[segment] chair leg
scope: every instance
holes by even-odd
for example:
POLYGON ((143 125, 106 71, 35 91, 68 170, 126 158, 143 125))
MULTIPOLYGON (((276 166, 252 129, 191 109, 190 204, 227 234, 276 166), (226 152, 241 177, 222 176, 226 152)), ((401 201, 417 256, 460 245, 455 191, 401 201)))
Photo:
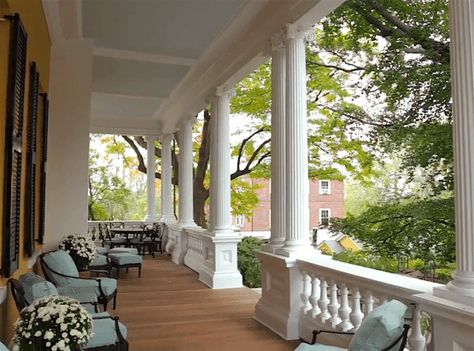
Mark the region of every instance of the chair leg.
POLYGON ((116 307, 117 297, 117 292, 116 292, 113 299, 113 308, 115 311, 116 307))
POLYGON ((142 265, 140 264, 138 268, 138 277, 140 278, 141 277, 141 273, 142 265))

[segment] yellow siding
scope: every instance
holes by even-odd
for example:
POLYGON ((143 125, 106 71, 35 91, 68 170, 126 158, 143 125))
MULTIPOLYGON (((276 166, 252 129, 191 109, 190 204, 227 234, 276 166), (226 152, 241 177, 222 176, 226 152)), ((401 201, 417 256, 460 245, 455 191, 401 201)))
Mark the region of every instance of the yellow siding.
POLYGON ((323 253, 328 255, 332 255, 334 252, 330 246, 326 243, 324 242, 320 244, 318 248, 323 253))
MULTIPOLYGON (((7 14, 19 13, 23 24, 28 35, 28 41, 27 62, 28 68, 26 75, 24 130, 23 151, 26 156, 26 131, 28 107, 28 88, 29 66, 31 62, 35 61, 40 75, 41 92, 47 92, 49 80, 50 40, 41 0, 0 0, 0 16, 7 14)), ((0 22, 0 148, 0 195, 3 199, 4 159, 4 147, 6 112, 7 81, 9 42, 9 31, 10 25, 6 22, 0 22)), ((16 309, 9 295, 8 303, 0 306, 0 339, 6 343, 12 336, 12 325, 17 317, 16 309)), ((27 259, 23 257, 23 244, 25 216, 25 193, 26 157, 23 157, 22 172, 22 221, 20 237, 20 266, 18 270, 13 276, 17 277, 28 270, 27 259)), ((0 205, 0 224, 3 220, 3 201, 0 205)), ((0 286, 5 285, 7 280, 0 276, 0 286)), ((42 134, 42 126, 39 121, 38 128, 38 136, 42 134)), ((42 146, 42 141, 40 136, 38 142, 38 151, 42 146)), ((39 206, 39 197, 37 203, 36 213, 38 214, 39 206)), ((2 240, 0 240, 0 256, 2 251, 2 240)), ((39 184, 39 177, 36 182, 39 184)))
POLYGON ((357 243, 348 236, 344 236, 339 242, 344 248, 345 249, 349 251, 358 251, 361 249, 357 243))

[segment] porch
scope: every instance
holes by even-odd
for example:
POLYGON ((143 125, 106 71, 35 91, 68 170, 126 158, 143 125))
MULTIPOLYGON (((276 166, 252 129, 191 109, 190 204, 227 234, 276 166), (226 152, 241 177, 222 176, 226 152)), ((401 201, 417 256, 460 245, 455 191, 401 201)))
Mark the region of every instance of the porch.
POLYGON ((191 350, 272 350, 279 351, 292 350, 298 345, 298 341, 286 341, 263 326, 254 319, 254 309, 260 295, 248 288, 242 288, 219 290, 212 290, 198 280, 197 274, 185 266, 179 266, 171 262, 168 255, 157 255, 157 258, 145 257, 142 278, 137 278, 134 271, 123 275, 119 281, 118 307, 114 312, 128 327, 128 338, 131 350, 149 351, 168 350, 178 351, 191 350))

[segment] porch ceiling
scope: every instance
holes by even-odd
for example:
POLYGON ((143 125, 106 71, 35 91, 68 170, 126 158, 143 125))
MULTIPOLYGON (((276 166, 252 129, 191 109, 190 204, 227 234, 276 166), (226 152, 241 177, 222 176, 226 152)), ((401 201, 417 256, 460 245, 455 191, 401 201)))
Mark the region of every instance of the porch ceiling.
POLYGON ((287 23, 296 23, 305 28, 316 22, 342 3, 343 0, 132 0, 43 0, 53 45, 57 40, 90 38, 94 42, 93 87, 91 107, 91 132, 135 134, 147 135, 174 132, 180 119, 190 117, 206 106, 206 98, 219 86, 231 87, 265 60, 264 52, 268 52, 270 36, 282 28, 287 23))

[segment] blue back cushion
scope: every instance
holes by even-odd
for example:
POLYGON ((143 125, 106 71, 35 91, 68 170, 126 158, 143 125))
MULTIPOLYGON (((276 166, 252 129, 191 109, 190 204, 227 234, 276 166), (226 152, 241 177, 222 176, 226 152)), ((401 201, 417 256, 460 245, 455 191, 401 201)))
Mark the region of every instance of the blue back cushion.
MULTIPOLYGON (((79 277, 79 273, 75 264, 70 255, 66 252, 62 250, 58 250, 49 253, 43 256, 43 259, 47 266, 53 270, 59 273, 75 277, 79 277)), ((70 279, 61 276, 51 272, 47 272, 56 285, 68 285, 70 279)))
POLYGON ((30 304, 36 299, 51 295, 58 295, 58 292, 55 286, 51 283, 47 281, 42 277, 32 272, 29 272, 19 277, 19 281, 23 288, 25 293, 25 297, 26 301, 30 304))
MULTIPOLYGON (((407 306, 396 300, 392 300, 379 306, 367 315, 351 341, 348 351, 379 351, 390 346, 403 332, 403 328, 407 306)), ((396 347, 392 350, 398 350, 396 347)))

